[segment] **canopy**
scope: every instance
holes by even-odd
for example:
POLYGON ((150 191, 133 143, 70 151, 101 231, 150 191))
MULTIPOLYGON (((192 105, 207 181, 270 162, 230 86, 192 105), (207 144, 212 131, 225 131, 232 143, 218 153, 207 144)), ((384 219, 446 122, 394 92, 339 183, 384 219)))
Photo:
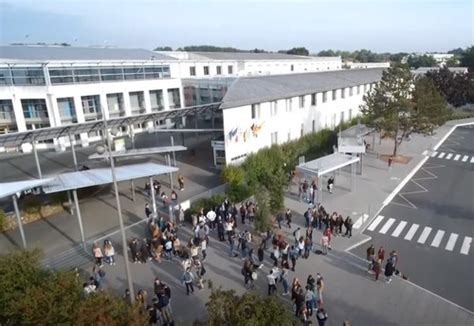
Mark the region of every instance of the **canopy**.
POLYGON ((302 164, 296 167, 296 171, 309 175, 318 176, 318 177, 336 170, 348 165, 354 164, 360 160, 360 158, 353 156, 340 153, 334 153, 302 164))
MULTIPOLYGON (((115 151, 112 152, 112 157, 120 157, 137 156, 155 154, 174 152, 181 151, 185 151, 187 148, 183 146, 165 146, 161 147, 146 148, 115 151)), ((96 153, 87 157, 90 159, 99 159, 108 158, 110 154, 106 153, 100 154, 96 153)))
POLYGON ((10 196, 26 190, 29 190, 36 187, 41 186, 47 183, 52 181, 54 179, 48 178, 50 179, 36 179, 20 181, 12 182, 0 183, 0 198, 2 198, 10 196))

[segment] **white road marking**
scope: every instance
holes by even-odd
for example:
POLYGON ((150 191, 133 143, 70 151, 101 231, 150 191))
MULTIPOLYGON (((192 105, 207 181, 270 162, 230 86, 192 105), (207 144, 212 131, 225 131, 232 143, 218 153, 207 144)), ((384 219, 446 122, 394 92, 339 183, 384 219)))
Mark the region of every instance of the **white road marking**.
POLYGON ((451 233, 450 238, 449 236, 448 242, 445 248, 445 250, 452 251, 458 238, 458 234, 454 233, 451 233))
POLYGON ((407 222, 405 221, 401 221, 398 225, 394 231, 391 235, 394 237, 398 237, 401 233, 407 224, 407 222))
POLYGON ((472 238, 466 236, 464 239, 460 252, 461 254, 468 255, 470 248, 472 240, 472 238))
POLYGON ((431 246, 435 247, 439 247, 440 244, 444 236, 445 232, 446 231, 440 230, 438 230, 431 244, 431 246))
POLYGON ((431 154, 431 157, 435 157, 438 153, 439 152, 435 151, 431 154))
POLYGON ((453 155, 454 154, 450 153, 446 156, 446 160, 447 158, 448 160, 451 159, 451 158, 453 155))
POLYGON ((422 155, 427 155, 428 154, 428 150, 424 150, 426 151, 423 151, 422 155))
POLYGON ((438 157, 438 158, 442 158, 447 154, 445 152, 441 152, 438 157))
POLYGON ((421 244, 424 244, 428 237, 431 232, 432 228, 428 227, 425 227, 422 233, 418 239, 417 242, 421 244))
POLYGON ((461 156, 461 154, 457 154, 454 158, 454 161, 458 161, 461 156))
POLYGON ((384 216, 380 215, 377 216, 377 217, 371 224, 368 228, 369 231, 373 231, 384 218, 384 216))
POLYGON ((393 218, 389 218, 389 219, 381 229, 381 230, 378 232, 383 234, 387 233, 388 229, 392 226, 395 221, 395 219, 393 218))
POLYGON ((470 163, 474 163, 474 156, 472 157, 471 158, 470 163))
POLYGON ((468 160, 469 156, 468 155, 464 155, 463 160, 462 158, 462 162, 466 162, 468 160))
POLYGON ((353 227, 354 229, 358 229, 362 226, 364 222, 366 222, 369 216, 368 214, 365 214, 361 215, 359 219, 354 223, 353 227))
POLYGON ((419 225, 417 224, 413 224, 406 235, 405 235, 404 239, 410 241, 412 239, 416 232, 419 227, 419 225))

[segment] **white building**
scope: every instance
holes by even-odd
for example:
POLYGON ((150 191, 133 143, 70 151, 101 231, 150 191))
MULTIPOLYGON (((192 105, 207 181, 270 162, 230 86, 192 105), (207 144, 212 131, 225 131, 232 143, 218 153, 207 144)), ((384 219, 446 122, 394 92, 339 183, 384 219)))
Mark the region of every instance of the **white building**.
POLYGON ((228 52, 196 52, 174 51, 157 51, 161 55, 165 55, 173 57, 179 60, 177 71, 176 77, 187 78, 230 77, 261 75, 282 74, 336 70, 342 69, 342 62, 340 57, 324 57, 300 56, 277 53, 228 52))
MULTIPOLYGON (((107 117, 130 116, 141 113, 184 107, 181 80, 172 76, 171 67, 177 60, 151 51, 134 49, 83 48, 39 46, 1 46, 0 51, 0 133, 18 132, 46 127, 53 127, 101 119, 102 113, 107 117)), ((64 150, 67 140, 61 139, 39 144, 38 148, 51 147, 64 150)), ((89 140, 94 141, 100 139, 100 135, 76 135, 76 141, 84 146, 88 145, 89 140)), ((152 123, 147 126, 137 125, 132 127, 138 132, 148 127, 152 127, 152 123)), ((29 152, 30 145, 25 143, 21 149, 29 152)), ((156 125, 167 123, 164 121, 155 121, 156 125)))
POLYGON ((229 86, 222 103, 224 127, 224 140, 220 142, 213 142, 215 159, 216 163, 234 164, 243 161, 247 155, 274 144, 281 144, 298 138, 308 133, 315 132, 323 128, 333 128, 341 122, 351 119, 360 113, 359 108, 363 101, 363 95, 372 89, 373 85, 381 79, 383 69, 355 69, 347 70, 313 73, 238 78, 229 86))
POLYGON ((379 68, 389 68, 390 66, 390 62, 354 62, 349 60, 344 62, 344 65, 350 69, 360 69, 379 68))

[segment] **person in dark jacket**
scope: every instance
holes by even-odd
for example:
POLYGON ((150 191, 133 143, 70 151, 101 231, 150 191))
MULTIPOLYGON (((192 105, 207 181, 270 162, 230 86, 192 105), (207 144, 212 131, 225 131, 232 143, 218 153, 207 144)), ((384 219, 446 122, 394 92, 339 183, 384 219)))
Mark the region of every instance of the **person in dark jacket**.
POLYGON ((318 311, 316 315, 316 317, 318 321, 318 325, 320 326, 324 326, 328 318, 328 314, 326 312, 324 308, 320 308, 322 309, 318 309, 318 311))
POLYGON ((387 262, 385 266, 385 271, 386 283, 389 284, 392 280, 392 276, 394 272, 394 267, 391 261, 389 260, 387 260, 387 262))

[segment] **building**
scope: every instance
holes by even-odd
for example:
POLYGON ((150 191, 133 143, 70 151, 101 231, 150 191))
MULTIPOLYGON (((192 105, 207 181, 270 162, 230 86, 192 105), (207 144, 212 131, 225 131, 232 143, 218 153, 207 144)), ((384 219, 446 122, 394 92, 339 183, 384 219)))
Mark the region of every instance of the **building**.
MULTIPOLYGON (((436 71, 440 69, 440 67, 420 67, 415 70, 411 70, 411 73, 415 75, 415 76, 419 75, 423 75, 430 71, 436 71)), ((457 74, 462 73, 468 73, 468 68, 466 67, 448 67, 448 70, 452 72, 457 74)))
POLYGON ((261 75, 282 74, 323 71, 332 70, 338 70, 342 68, 341 57, 324 57, 300 56, 277 53, 228 52, 196 52, 174 51, 158 51, 157 54, 170 56, 179 60, 178 72, 176 76, 182 78, 236 77, 261 75))
POLYGON ((381 79, 383 69, 357 69, 312 73, 237 78, 229 87, 222 101, 224 128, 223 140, 213 142, 215 163, 235 164, 243 161, 247 155, 274 144, 281 144, 291 140, 297 139, 308 133, 315 132, 323 128, 333 128, 341 122, 351 119, 360 113, 359 108, 363 101, 363 95, 371 90, 374 85, 381 79))
POLYGON ((349 60, 345 60, 343 65, 349 69, 360 69, 379 68, 389 68, 390 66, 390 62, 354 62, 349 60))
MULTIPOLYGON (((18 132, 46 127, 52 127, 101 119, 103 114, 107 117, 131 116, 137 114, 179 108, 184 106, 181 79, 173 76, 173 71, 176 67, 177 60, 151 51, 136 49, 89 48, 38 46, 0 46, 0 133, 18 132)), ((51 148, 62 149, 69 145, 66 138, 38 144, 38 148, 51 148)), ((100 134, 83 134, 76 136, 76 141, 86 147, 90 141, 100 140, 100 134)), ((132 128, 138 131, 153 127, 152 122, 149 126, 137 125, 132 128)), ((30 144, 23 144, 22 151, 30 151, 30 144)), ((155 121, 156 125, 170 124, 170 121, 155 121)))

